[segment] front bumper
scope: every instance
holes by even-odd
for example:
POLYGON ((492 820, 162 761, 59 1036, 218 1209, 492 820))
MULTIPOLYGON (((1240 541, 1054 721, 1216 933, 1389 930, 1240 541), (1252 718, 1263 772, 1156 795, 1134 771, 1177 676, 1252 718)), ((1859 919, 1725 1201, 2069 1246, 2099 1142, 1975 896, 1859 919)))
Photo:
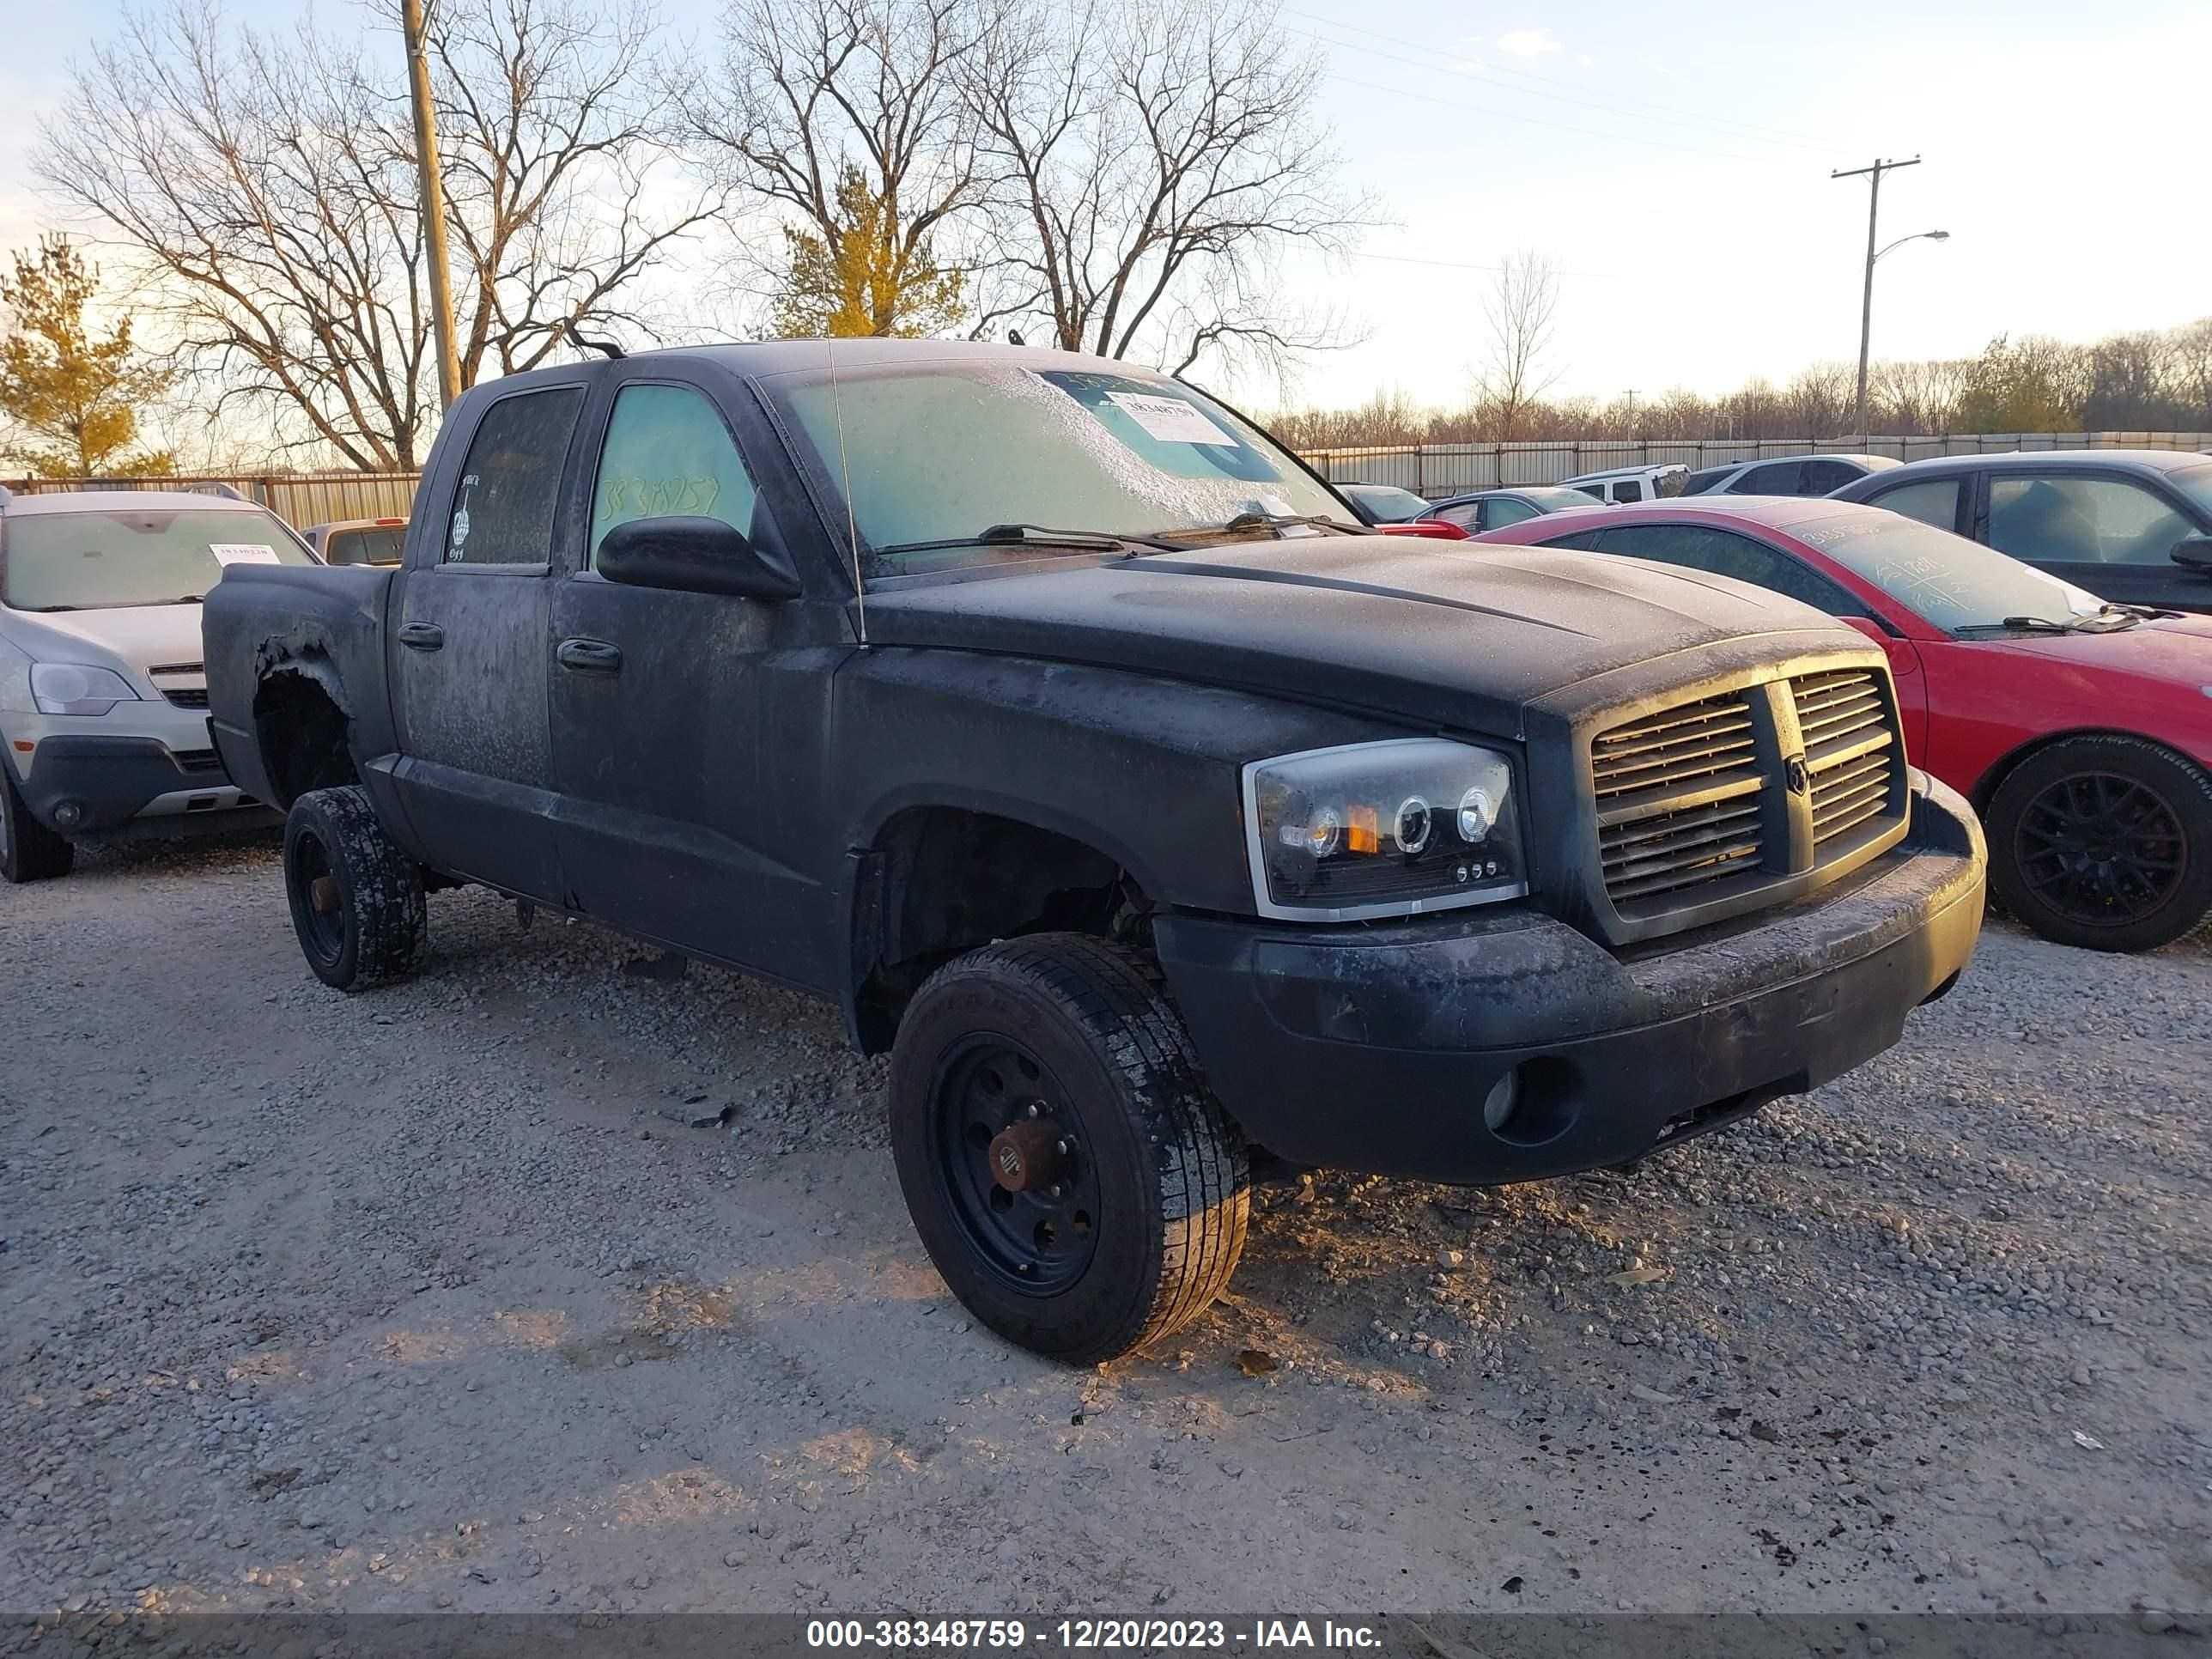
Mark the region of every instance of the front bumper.
POLYGON ((1960 796, 1914 772, 1910 833, 1900 845, 1837 884, 1754 919, 1615 956, 1565 925, 1524 908, 1352 928, 1293 928, 1181 915, 1156 920, 1157 951, 1216 1094, 1253 1141, 1295 1164, 1490 1185, 1620 1164, 1785 1094, 1815 1088, 1896 1043, 1910 1012, 1947 988, 1971 957, 1982 920, 1986 856, 1978 823, 1960 796), (1518 1105, 1497 1133, 1485 1125, 1484 1100, 1508 1073, 1516 1074, 1518 1105))
MULTIPOLYGON (((38 741, 26 767, 12 751, 6 757, 15 781, 33 816, 43 825, 70 838, 144 832, 159 833, 240 826, 249 816, 260 816, 264 811, 233 783, 211 748, 175 750, 155 737, 70 735, 47 736, 38 741)), ((194 730, 205 738, 204 720, 194 730)))

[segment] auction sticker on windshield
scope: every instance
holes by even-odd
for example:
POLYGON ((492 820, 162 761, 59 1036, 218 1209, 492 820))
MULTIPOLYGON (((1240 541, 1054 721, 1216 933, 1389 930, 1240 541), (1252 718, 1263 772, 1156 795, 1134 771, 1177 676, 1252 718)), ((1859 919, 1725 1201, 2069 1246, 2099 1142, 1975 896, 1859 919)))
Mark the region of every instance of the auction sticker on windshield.
POLYGON ((257 563, 276 564, 281 562, 274 547, 263 544, 210 544, 210 550, 222 565, 227 567, 234 563, 257 563))
POLYGON ((1219 427, 1193 404, 1176 398, 1115 391, 1106 393, 1110 402, 1127 414, 1149 436, 1158 441, 1235 446, 1239 441, 1219 427))

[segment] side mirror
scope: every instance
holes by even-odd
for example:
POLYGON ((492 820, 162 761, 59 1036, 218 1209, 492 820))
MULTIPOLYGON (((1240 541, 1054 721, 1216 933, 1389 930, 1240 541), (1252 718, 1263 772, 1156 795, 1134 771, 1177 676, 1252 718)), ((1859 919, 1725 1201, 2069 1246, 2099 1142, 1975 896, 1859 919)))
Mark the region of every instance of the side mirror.
POLYGON ((631 520, 611 527, 599 545, 596 568, 604 580, 629 586, 779 601, 798 597, 802 590, 795 574, 766 557, 743 532, 720 520, 697 516, 668 516, 631 520))
POLYGON ((2212 535, 2199 533, 2186 538, 2175 545, 2169 555, 2172 562, 2201 574, 2212 575, 2212 535))

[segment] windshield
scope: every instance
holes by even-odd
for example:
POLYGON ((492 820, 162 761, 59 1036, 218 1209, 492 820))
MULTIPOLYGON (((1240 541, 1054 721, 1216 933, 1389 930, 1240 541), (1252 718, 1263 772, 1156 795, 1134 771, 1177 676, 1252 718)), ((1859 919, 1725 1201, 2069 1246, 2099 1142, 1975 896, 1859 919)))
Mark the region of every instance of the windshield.
POLYGON ((307 565, 315 562, 283 524, 265 511, 234 509, 164 509, 23 514, 7 518, 0 546, 0 570, 5 573, 0 597, 9 608, 27 611, 107 609, 185 603, 201 599, 232 562, 307 565))
POLYGON ((398 565, 403 560, 405 528, 402 526, 378 526, 331 532, 324 542, 323 551, 325 561, 331 564, 398 565))
POLYGON ((1430 503, 1425 498, 1397 487, 1358 483, 1339 484, 1339 490, 1353 500, 1378 522, 1404 522, 1417 519, 1429 511, 1430 503))
POLYGON ((839 517, 849 508, 866 574, 876 578, 1097 550, 1053 547, 1042 536, 1024 544, 911 548, 912 544, 972 539, 991 526, 1030 524, 1131 537, 1218 526, 1239 514, 1316 515, 1352 522, 1347 508, 1278 446, 1200 392, 1159 376, 1106 371, 1027 368, 1003 362, 940 362, 842 373, 808 370, 768 377, 769 389, 803 434, 839 517))
POLYGON ((2061 625, 2101 613, 2105 604, 2094 595, 1973 541, 1877 507, 1786 526, 1789 534, 1832 558, 1936 627, 1953 632, 2025 617, 2061 625))
POLYGON ((1560 486, 1517 488, 1514 493, 1547 513, 1592 506, 1592 497, 1581 489, 1560 486))
POLYGON ((2166 480, 2203 514, 2212 515, 2212 463, 2172 471, 2166 475, 2166 480))

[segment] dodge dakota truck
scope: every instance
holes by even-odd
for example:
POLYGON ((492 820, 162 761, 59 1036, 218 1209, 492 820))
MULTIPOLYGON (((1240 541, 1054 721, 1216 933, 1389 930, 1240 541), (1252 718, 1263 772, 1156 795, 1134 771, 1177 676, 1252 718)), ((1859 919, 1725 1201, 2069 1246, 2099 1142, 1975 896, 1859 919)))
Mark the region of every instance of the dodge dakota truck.
POLYGON ((344 991, 404 975, 423 959, 427 892, 471 883, 833 1000, 858 1049, 889 1053, 889 1137, 914 1224, 950 1287, 1014 1343, 1085 1364, 1158 1341, 1205 1310, 1237 1263, 1254 1176, 1323 1165, 1482 1185, 1621 1165, 1829 1079, 1882 1050, 1967 964, 1982 919, 1984 849, 1967 805, 1909 764, 1885 655, 1866 637, 1791 600, 1723 579, 1567 552, 1386 538, 1262 429, 1190 385, 1123 363, 1022 347, 853 340, 679 349, 533 372, 475 387, 447 416, 395 568, 233 566, 207 599, 204 635, 215 741, 240 787, 288 811, 283 875, 311 970, 344 991))

